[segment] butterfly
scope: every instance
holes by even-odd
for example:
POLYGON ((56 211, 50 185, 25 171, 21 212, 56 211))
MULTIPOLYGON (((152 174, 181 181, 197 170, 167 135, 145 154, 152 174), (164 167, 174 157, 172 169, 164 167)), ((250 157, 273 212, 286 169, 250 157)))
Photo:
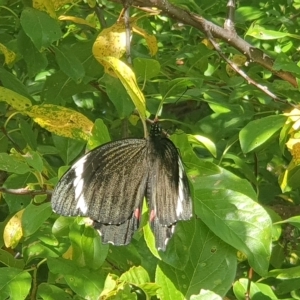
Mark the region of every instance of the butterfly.
POLYGON ((149 136, 145 138, 127 138, 107 143, 92 150, 79 159, 60 179, 53 192, 51 201, 54 212, 67 216, 85 216, 93 220, 93 225, 102 237, 102 242, 117 245, 129 244, 134 233, 138 228, 140 223, 143 200, 146 196, 150 214, 149 221, 156 240, 156 247, 164 251, 168 241, 174 232, 177 221, 190 219, 192 215, 192 203, 188 179, 179 153, 172 141, 163 135, 161 126, 155 121, 151 126, 149 136))

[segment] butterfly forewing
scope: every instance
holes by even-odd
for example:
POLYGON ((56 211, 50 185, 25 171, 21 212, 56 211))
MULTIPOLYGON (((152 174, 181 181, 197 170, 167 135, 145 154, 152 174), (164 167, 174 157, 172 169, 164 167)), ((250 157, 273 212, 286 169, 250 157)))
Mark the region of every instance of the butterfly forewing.
POLYGON ((121 224, 128 220, 134 210, 142 200, 145 193, 148 168, 144 166, 147 164, 146 149, 148 141, 145 139, 126 139, 106 144, 93 150, 84 156, 74 164, 71 168, 61 179, 55 189, 52 198, 52 206, 54 211, 62 215, 75 216, 87 216, 93 220, 106 224, 121 224))

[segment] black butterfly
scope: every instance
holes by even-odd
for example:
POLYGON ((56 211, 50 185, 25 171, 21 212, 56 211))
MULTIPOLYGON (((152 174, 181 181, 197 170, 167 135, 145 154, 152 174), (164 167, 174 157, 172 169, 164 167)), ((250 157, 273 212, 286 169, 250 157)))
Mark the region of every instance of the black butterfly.
POLYGON ((69 216, 86 216, 94 221, 93 226, 101 233, 103 243, 112 243, 116 245, 128 244, 131 240, 133 234, 139 225, 143 199, 146 197, 150 213, 150 223, 156 239, 156 246, 160 249, 165 250, 168 239, 172 236, 177 221, 190 219, 192 215, 192 204, 188 180, 179 154, 173 142, 167 138, 162 136, 161 127, 156 122, 151 125, 149 138, 128 138, 108 143, 94 149, 79 159, 61 179, 56 186, 52 196, 52 206, 54 211, 59 214, 69 216))

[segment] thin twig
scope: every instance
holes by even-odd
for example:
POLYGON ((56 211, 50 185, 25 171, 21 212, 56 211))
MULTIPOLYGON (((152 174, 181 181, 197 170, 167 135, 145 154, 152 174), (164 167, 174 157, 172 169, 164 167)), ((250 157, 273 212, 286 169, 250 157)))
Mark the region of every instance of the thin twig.
POLYGON ((0 187, 0 192, 9 194, 22 195, 31 195, 29 196, 41 195, 45 194, 48 195, 52 195, 52 190, 29 190, 25 188, 15 189, 10 189, 2 187, 0 187))
POLYGON ((233 0, 229 0, 227 4, 227 17, 224 23, 224 28, 232 32, 236 33, 235 28, 234 20, 235 12, 235 1, 233 0))
POLYGON ((102 29, 106 28, 107 26, 106 20, 105 20, 103 12, 104 6, 99 6, 97 3, 95 7, 95 12, 99 21, 100 25, 102 29))
POLYGON ((209 31, 208 34, 208 38, 211 43, 222 58, 230 65, 233 70, 237 72, 240 76, 244 78, 248 83, 253 85, 258 89, 269 96, 274 100, 282 103, 291 105, 292 107, 296 107, 298 106, 292 103, 291 103, 286 100, 280 98, 275 94, 269 90, 267 86, 262 85, 257 82, 250 77, 241 69, 233 62, 225 56, 225 55, 222 51, 219 45, 215 40, 210 33, 209 31))
MULTIPOLYGON (((207 20, 201 16, 183 9, 174 5, 170 4, 170 2, 166 0, 133 0, 133 5, 136 7, 155 7, 162 11, 162 14, 167 15, 178 22, 188 25, 198 29, 207 35, 207 28, 209 28, 212 36, 222 40, 239 51, 253 62, 258 64, 271 71, 275 75, 290 83, 295 87, 299 87, 294 75, 289 72, 273 69, 274 60, 261 50, 253 46, 240 37, 234 32, 221 27, 207 20)), ((113 2, 121 2, 121 0, 110 0, 113 2)))

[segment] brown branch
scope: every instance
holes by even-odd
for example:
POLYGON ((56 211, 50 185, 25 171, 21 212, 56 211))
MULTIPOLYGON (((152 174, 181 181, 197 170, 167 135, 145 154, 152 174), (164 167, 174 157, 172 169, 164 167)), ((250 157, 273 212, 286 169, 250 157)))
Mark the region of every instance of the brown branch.
MULTIPOLYGON (((290 83, 296 88, 298 85, 296 79, 291 73, 283 71, 278 71, 273 69, 274 61, 261 50, 248 43, 237 35, 234 31, 223 28, 211 22, 196 14, 189 12, 171 4, 166 0, 133 0, 133 6, 138 7, 155 7, 161 10, 163 14, 167 15, 174 19, 187 25, 189 25, 198 29, 206 35, 208 35, 208 31, 213 37, 220 39, 227 43, 239 51, 244 55, 247 56, 250 61, 258 64, 271 71, 275 75, 290 83)), ((120 3, 120 0, 112 0, 110 1, 120 3)))
POLYGON ((276 101, 291 105, 291 106, 295 107, 297 106, 291 103, 290 103, 285 100, 280 98, 269 90, 267 86, 264 86, 260 84, 254 80, 250 77, 233 62, 225 56, 218 44, 214 39, 212 36, 208 36, 209 41, 210 41, 216 50, 223 59, 230 65, 232 69, 236 72, 247 81, 258 89, 260 90, 269 96, 276 101))
POLYGON ((29 196, 41 195, 45 194, 48 195, 52 195, 52 191, 50 190, 29 190, 25 188, 13 189, 9 189, 2 187, 0 187, 0 192, 3 193, 19 195, 31 195, 29 196))

